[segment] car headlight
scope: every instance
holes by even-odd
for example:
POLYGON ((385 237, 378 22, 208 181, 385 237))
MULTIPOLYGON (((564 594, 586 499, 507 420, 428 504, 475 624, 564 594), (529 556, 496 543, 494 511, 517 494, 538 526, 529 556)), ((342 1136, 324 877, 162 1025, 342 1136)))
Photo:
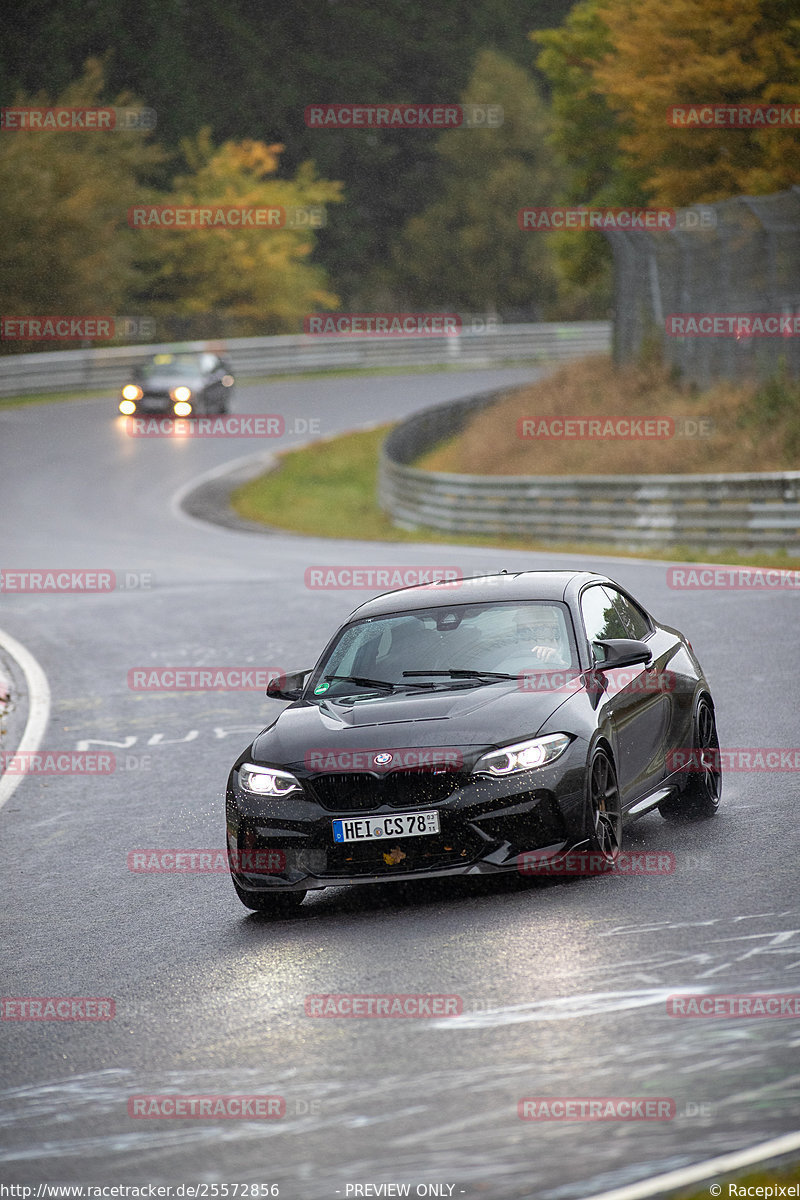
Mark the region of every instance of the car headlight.
POLYGON ((485 754, 477 761, 472 773, 500 777, 540 767, 551 763, 561 755, 570 743, 571 737, 564 733, 557 733, 514 744, 485 754))
POLYGON ((185 386, 179 386, 172 389, 170 394, 173 401, 178 402, 185 402, 190 400, 192 396, 191 389, 185 386))
POLYGON ((134 384, 127 384, 122 389, 122 397, 128 401, 136 401, 142 398, 143 392, 139 386, 134 384))
POLYGON ((290 773, 276 769, 247 763, 238 768, 239 783, 243 790, 255 795, 278 796, 284 796, 302 790, 300 782, 290 773))

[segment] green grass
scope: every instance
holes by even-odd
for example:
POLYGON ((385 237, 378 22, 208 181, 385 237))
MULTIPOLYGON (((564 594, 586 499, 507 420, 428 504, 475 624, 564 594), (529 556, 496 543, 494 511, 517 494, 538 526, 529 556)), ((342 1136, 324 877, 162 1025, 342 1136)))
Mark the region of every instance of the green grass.
POLYGON ((99 390, 85 390, 80 392, 58 393, 40 393, 29 395, 20 395, 4 397, 0 397, 0 409, 19 407, 49 403, 55 403, 109 397, 110 388, 99 390))
POLYGON ((233 509, 243 518, 297 534, 343 539, 468 545, 505 549, 615 557, 630 557, 677 562, 697 562, 796 568, 800 560, 784 553, 714 554, 696 552, 687 547, 626 552, 617 547, 571 543, 550 544, 523 537, 483 535, 462 536, 421 527, 414 530, 397 529, 377 504, 377 468, 381 445, 392 426, 388 425, 325 440, 280 455, 277 467, 236 489, 230 498, 233 509))
MULTIPOLYGON (((736 1176, 720 1176, 718 1180, 710 1179, 698 1189, 685 1189, 669 1193, 670 1200, 711 1200, 710 1187, 716 1182, 721 1185, 719 1200, 729 1200, 728 1184, 734 1185, 738 1188, 760 1187, 781 1185, 785 1186, 800 1183, 800 1163, 795 1163, 789 1166, 784 1166, 770 1170, 761 1169, 751 1174, 736 1176)), ((757 1196, 758 1192, 753 1191, 752 1196, 757 1196)))
POLYGON ((302 534, 335 538, 400 541, 420 540, 418 536, 396 530, 375 502, 375 494, 378 453, 389 426, 323 441, 281 455, 278 468, 238 488, 231 497, 232 507, 242 517, 302 534))

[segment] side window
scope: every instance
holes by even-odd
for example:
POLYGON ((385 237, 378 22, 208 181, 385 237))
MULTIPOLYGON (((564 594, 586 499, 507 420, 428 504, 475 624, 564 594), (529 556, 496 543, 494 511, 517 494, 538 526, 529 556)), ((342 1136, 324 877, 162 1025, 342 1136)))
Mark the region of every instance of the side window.
POLYGON ((608 588, 604 590, 613 598, 616 608, 628 631, 627 636, 641 640, 647 637, 652 632, 650 624, 642 610, 632 601, 615 589, 608 588))
POLYGON ((590 644, 597 639, 608 638, 628 638, 630 635, 616 607, 613 599, 601 585, 595 585, 586 589, 581 598, 581 610, 587 637, 590 644))

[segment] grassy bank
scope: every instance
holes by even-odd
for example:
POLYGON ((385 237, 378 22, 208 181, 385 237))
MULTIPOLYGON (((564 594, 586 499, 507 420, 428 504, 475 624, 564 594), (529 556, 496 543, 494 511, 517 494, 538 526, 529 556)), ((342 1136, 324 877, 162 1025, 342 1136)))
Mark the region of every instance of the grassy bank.
POLYGON ((676 382, 667 368, 653 363, 615 368, 607 357, 596 357, 567 364, 549 377, 512 393, 473 417, 460 434, 426 453, 416 465, 428 470, 479 475, 681 474, 761 472, 800 469, 800 385, 779 377, 766 384, 735 385, 724 381, 702 392, 676 382), (600 420, 601 424, 621 418, 661 421, 659 432, 668 434, 657 438, 603 437, 541 437, 542 422, 569 417, 600 420), (533 421, 526 430, 539 432, 538 437, 520 436, 520 421, 533 421))
MULTIPOLYGON (((376 503, 379 450, 391 426, 325 440, 281 455, 277 468, 239 487, 230 498, 235 511, 247 519, 295 533, 323 537, 394 542, 426 542, 548 552, 578 553, 593 557, 625 557, 625 552, 611 546, 570 544, 548 545, 527 537, 463 536, 422 528, 411 531, 396 529, 376 503)), ((666 551, 638 552, 631 557, 663 560, 795 567, 799 561, 782 554, 716 555, 693 553, 683 547, 666 551)))

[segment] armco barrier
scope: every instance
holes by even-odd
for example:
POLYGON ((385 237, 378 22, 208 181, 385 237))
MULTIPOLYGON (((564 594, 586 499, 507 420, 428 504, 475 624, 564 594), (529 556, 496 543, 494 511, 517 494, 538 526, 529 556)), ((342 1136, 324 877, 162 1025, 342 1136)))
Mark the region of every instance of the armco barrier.
MULTIPOLYGON (((500 365, 505 362, 548 362, 611 352, 611 326, 607 321, 502 325, 482 332, 465 329, 460 335, 433 337, 293 335, 179 343, 182 350, 222 348, 238 379, 314 371, 378 367, 435 365, 461 367, 500 365)), ((178 342, 158 345, 94 348, 0 356, 0 396, 96 389, 117 389, 129 379, 132 369, 154 354, 176 348, 178 342)))
POLYGON ((386 439, 381 456, 378 490, 379 503, 397 525, 411 529, 422 527, 457 533, 522 535, 544 543, 594 543, 632 550, 686 546, 706 552, 775 549, 800 554, 800 471, 759 474, 702 475, 548 476, 475 476, 425 471, 409 465, 437 443, 461 431, 469 417, 504 393, 493 391, 421 412, 398 425, 386 439))

